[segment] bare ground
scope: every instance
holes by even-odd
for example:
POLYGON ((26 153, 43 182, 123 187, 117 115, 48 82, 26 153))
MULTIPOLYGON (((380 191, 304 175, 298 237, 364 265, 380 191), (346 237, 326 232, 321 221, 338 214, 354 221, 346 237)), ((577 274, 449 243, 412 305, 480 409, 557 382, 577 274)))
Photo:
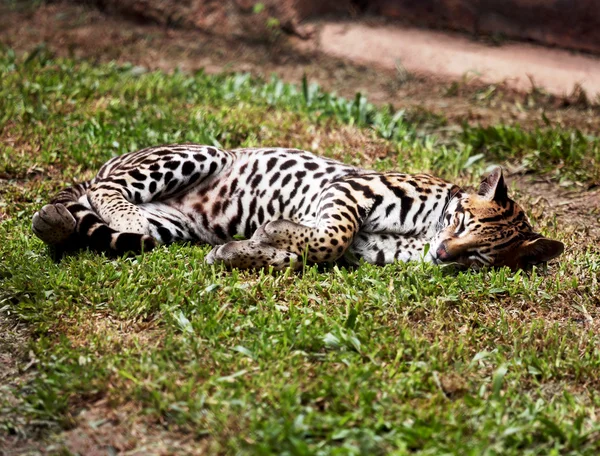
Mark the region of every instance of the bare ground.
POLYGON ((600 59, 594 56, 522 42, 507 42, 494 46, 473 40, 462 34, 420 29, 412 27, 387 24, 383 21, 371 20, 369 24, 355 22, 324 22, 320 23, 319 46, 323 52, 367 64, 374 64, 392 69, 401 64, 407 71, 437 75, 458 79, 467 73, 476 74, 481 81, 493 84, 503 80, 507 86, 524 91, 529 91, 534 83, 559 96, 572 92, 578 86, 593 98, 600 95, 600 59))
MULTIPOLYGON (((22 323, 11 317, 0 308, 0 367, 0 406, 6 409, 11 406, 18 406, 19 398, 15 397, 11 392, 14 388, 18 388, 26 383, 32 376, 29 370, 35 365, 35 358, 27 352, 28 341, 32 336, 26 324, 22 323)), ((26 439, 16 433, 5 435, 0 431, 0 455, 24 454, 29 451, 37 450, 37 444, 26 439)), ((14 422, 15 427, 19 427, 22 423, 14 422)), ((15 422, 19 418, 14 416, 15 422)))
MULTIPOLYGON (((568 96, 554 96, 538 87, 519 92, 504 83, 486 84, 467 75, 454 79, 443 76, 417 76, 400 67, 393 70, 362 65, 321 53, 318 44, 285 38, 263 43, 249 43, 207 35, 196 31, 167 29, 161 26, 146 25, 107 16, 99 11, 80 6, 53 4, 30 10, 0 12, 0 43, 20 51, 30 50, 42 42, 55 54, 103 62, 108 61, 129 62, 152 69, 193 71, 202 68, 209 72, 244 71, 266 77, 274 73, 291 82, 299 82, 304 74, 324 87, 350 97, 359 91, 367 94, 370 101, 406 109, 413 119, 457 126, 464 122, 487 125, 499 123, 518 124, 531 128, 543 125, 541 114, 557 124, 590 132, 600 131, 600 118, 597 106, 593 106, 582 91, 576 91, 568 96)), ((75 427, 59 436, 60 444, 30 442, 18 435, 0 436, 0 455, 52 453, 59 451, 63 444, 73 453, 93 455, 120 452, 127 454, 202 454, 210 451, 210 441, 188 442, 176 433, 135 418, 135 410, 118 411, 102 400, 92 404, 75 418, 75 427)), ((575 191, 560 187, 539 177, 515 175, 509 178, 535 209, 555 213, 560 224, 593 240, 600 240, 600 189, 575 191)), ((27 381, 29 369, 35 361, 23 349, 31 336, 26 327, 0 313, 0 360, 4 368, 0 374, 0 388, 27 381)))

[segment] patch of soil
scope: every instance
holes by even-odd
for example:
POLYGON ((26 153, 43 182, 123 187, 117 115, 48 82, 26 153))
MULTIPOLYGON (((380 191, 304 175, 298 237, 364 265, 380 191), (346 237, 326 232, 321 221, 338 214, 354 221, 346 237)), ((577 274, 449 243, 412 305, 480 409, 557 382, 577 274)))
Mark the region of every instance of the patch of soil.
MULTIPOLYGON (((0 42, 19 51, 30 50, 43 42, 56 55, 84 58, 99 62, 114 61, 122 63, 129 62, 149 69, 194 71, 201 68, 210 73, 226 71, 244 71, 266 77, 276 74, 287 81, 299 83, 304 75, 328 89, 352 98, 356 92, 366 93, 370 101, 379 104, 389 104, 405 109, 418 120, 459 124, 466 122, 487 125, 500 123, 519 124, 530 127, 543 126, 542 113, 552 122, 589 131, 600 131, 600 117, 580 90, 564 98, 552 95, 537 86, 525 93, 514 90, 506 83, 484 84, 472 72, 453 79, 445 75, 414 75, 400 64, 391 69, 379 64, 360 64, 321 52, 318 32, 308 41, 281 35, 277 39, 260 42, 210 35, 199 31, 170 29, 163 26, 142 24, 107 15, 93 8, 67 3, 54 3, 25 11, 0 11, 0 42)), ((326 25, 316 23, 323 33, 327 32, 326 25)))
POLYGON ((600 59, 592 56, 520 42, 509 42, 495 46, 481 42, 476 42, 461 34, 420 29, 412 27, 389 25, 381 21, 373 21, 369 24, 354 21, 350 22, 322 22, 319 44, 323 52, 366 64, 372 64, 391 69, 401 64, 407 71, 422 74, 432 74, 458 79, 467 74, 476 74, 481 81, 493 84, 503 80, 507 86, 526 91, 531 89, 533 83, 558 96, 572 92, 575 87, 580 87, 594 99, 600 94, 600 59))
POLYGON ((194 439, 192 434, 179 432, 154 424, 149 423, 140 416, 140 410, 134 410, 129 406, 113 407, 105 400, 101 400, 82 411, 77 418, 77 426, 70 430, 62 433, 57 439, 61 443, 54 445, 54 450, 67 450, 71 453, 90 456, 103 456, 107 454, 148 455, 160 455, 175 454, 198 455, 211 454, 211 439, 194 439))
POLYGON ((19 405, 21 401, 17 393, 20 387, 32 378, 33 374, 31 369, 35 364, 36 358, 26 352, 31 335, 30 331, 25 324, 19 322, 4 311, 0 309, 0 408, 2 415, 1 422, 10 423, 12 430, 10 434, 0 430, 0 455, 12 455, 22 454, 39 449, 36 443, 24 438, 21 434, 26 425, 15 410, 19 405))
POLYGON ((538 215, 545 214, 555 215, 557 224, 562 227, 568 227, 570 231, 577 234, 582 246, 591 246, 596 248, 600 237, 600 188, 596 187, 589 190, 573 190, 561 187, 550 181, 539 176, 523 175, 516 175, 509 178, 515 188, 527 195, 530 200, 528 204, 538 215))
POLYGON ((27 357, 26 348, 29 337, 29 331, 25 325, 8 316, 5 312, 0 311, 0 364, 3 368, 0 371, 0 386, 10 384, 20 371, 19 364, 27 357))

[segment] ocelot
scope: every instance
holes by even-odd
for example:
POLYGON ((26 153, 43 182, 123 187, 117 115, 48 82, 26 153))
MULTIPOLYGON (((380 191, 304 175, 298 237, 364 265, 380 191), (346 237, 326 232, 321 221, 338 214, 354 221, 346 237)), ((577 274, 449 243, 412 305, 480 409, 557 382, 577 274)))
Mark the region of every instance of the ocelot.
POLYGON ((158 244, 185 241, 210 244, 215 246, 205 259, 207 263, 221 262, 233 268, 301 268, 304 261, 311 263, 332 262, 342 257, 381 265, 397 261, 422 260, 437 263, 457 263, 464 266, 508 266, 515 269, 551 260, 564 252, 563 244, 534 232, 523 209, 509 197, 501 169, 497 168, 483 180, 476 194, 471 194, 444 180, 424 174, 411 175, 394 172, 373 172, 299 150, 277 148, 224 150, 208 146, 187 144, 152 147, 113 158, 103 165, 95 178, 64 190, 33 216, 32 229, 37 236, 60 252, 85 247, 112 254, 137 253, 150 250, 158 244))

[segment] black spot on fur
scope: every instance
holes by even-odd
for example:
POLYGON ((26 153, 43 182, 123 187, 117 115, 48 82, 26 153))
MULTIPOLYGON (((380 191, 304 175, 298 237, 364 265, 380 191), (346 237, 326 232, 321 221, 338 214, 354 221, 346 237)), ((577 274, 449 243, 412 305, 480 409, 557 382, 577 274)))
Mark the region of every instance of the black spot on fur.
POLYGON ((221 201, 216 201, 212 208, 211 212, 213 217, 216 217, 219 213, 221 211, 222 205, 221 201))
POLYGON ((391 211, 392 212, 396 205, 397 204, 393 203, 389 205, 388 205, 385 211, 386 215, 386 217, 390 215, 391 211))
POLYGON ((157 227, 157 231, 161 239, 164 243, 168 243, 172 242, 172 234, 169 229, 163 226, 157 227))
POLYGON ((166 161, 168 162, 164 163, 164 167, 173 171, 179 168, 180 162, 176 161, 166 161))
POLYGON ((262 180, 262 176, 261 174, 257 174, 253 179, 250 185, 252 188, 256 188, 260 183, 262 180))
POLYGON ((182 169, 182 174, 185 176, 192 174, 195 169, 195 166, 193 162, 189 161, 185 161, 183 164, 182 169))
POLYGON ((301 180, 307 175, 307 172, 305 171, 299 171, 295 173, 295 175, 296 179, 300 181, 301 180))
POLYGON ((271 178, 269 181, 269 185, 272 186, 273 186, 275 182, 279 179, 280 175, 279 171, 278 173, 277 171, 271 178))
POLYGON ((228 239, 228 238, 224 230, 221 226, 218 225, 213 228, 214 232, 219 238, 224 240, 228 239))
POLYGON ((273 168, 277 162, 278 161, 276 157, 273 157, 269 159, 266 166, 266 171, 267 173, 272 171, 273 168))
POLYGON ((169 193, 176 187, 178 183, 177 180, 172 180, 166 185, 165 189, 165 193, 169 193))
POLYGON ((285 170, 290 168, 297 164, 297 161, 292 159, 286 161, 281 165, 280 169, 282 170, 285 170))
POLYGON ((101 222, 101 220, 95 213, 89 212, 83 216, 80 220, 77 226, 78 232, 84 235, 87 235, 89 229, 95 224, 101 222))
POLYGON ((136 180, 141 181, 143 181, 147 179, 147 176, 136 169, 129 171, 129 175, 136 180))
POLYGON ((108 227, 108 226, 103 224, 98 226, 93 231, 90 236, 89 245, 92 250, 99 251, 105 251, 109 249, 113 230, 108 227))
POLYGON ((68 207, 69 212, 74 216, 80 212, 88 211, 89 209, 86 207, 80 204, 76 203, 77 204, 70 204, 68 207))
POLYGON ((189 184, 192 184, 196 182, 200 179, 201 175, 198 171, 197 173, 193 174, 189 179, 189 184))

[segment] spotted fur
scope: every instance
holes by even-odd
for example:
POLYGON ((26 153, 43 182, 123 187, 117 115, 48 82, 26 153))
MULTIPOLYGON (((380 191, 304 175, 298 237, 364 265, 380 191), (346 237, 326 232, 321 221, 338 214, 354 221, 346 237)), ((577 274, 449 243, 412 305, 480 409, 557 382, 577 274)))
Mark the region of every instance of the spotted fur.
POLYGON ((186 144, 153 147, 114 158, 105 164, 94 179, 62 191, 33 217, 32 230, 41 239, 61 251, 84 247, 113 254, 136 253, 152 249, 158 244, 185 241, 215 245, 205 260, 209 263, 222 262, 232 267, 245 268, 302 266, 303 259, 311 263, 331 262, 343 257, 379 264, 420 259, 435 263, 457 263, 468 266, 506 265, 514 269, 550 260, 563 252, 563 243, 548 239, 534 232, 522 208, 509 198, 501 169, 497 168, 483 181, 477 194, 470 194, 444 180, 424 174, 378 173, 354 167, 304 151, 287 149, 241 149, 229 151, 207 146, 186 144))

